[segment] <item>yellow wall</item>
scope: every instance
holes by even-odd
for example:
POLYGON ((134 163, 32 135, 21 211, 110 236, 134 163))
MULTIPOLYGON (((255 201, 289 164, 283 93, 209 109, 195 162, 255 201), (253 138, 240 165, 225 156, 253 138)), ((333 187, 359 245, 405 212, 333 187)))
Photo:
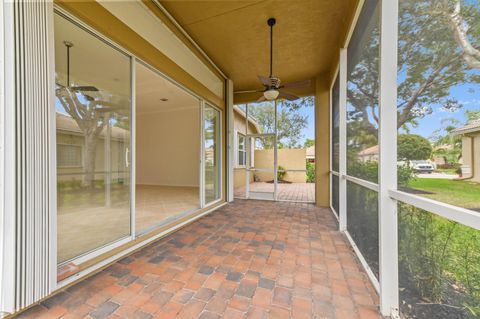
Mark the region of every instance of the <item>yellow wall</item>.
POLYGON ((150 185, 194 186, 199 187, 199 165, 200 143, 200 108, 194 108, 150 114, 137 114, 136 133, 136 183, 150 185))
MULTIPOLYGON (((480 182, 480 133, 473 133, 475 134, 470 134, 463 136, 462 141, 462 154, 463 164, 470 166, 472 174, 472 181, 480 182)), ((463 176, 466 177, 471 177, 469 176, 463 176)))
MULTIPOLYGON (((278 165, 287 170, 306 170, 306 149, 278 149, 278 165)), ((255 150, 254 157, 254 164, 255 168, 272 169, 273 171, 274 155, 273 150, 255 150)), ((287 172, 284 178, 284 180, 296 183, 306 183, 306 172, 287 172)), ((273 174, 268 172, 254 172, 260 181, 269 181, 273 179, 273 174)))
POLYGON ((315 153, 316 163, 315 167, 316 173, 316 205, 322 207, 329 207, 330 203, 329 196, 329 183, 330 157, 329 153, 330 137, 329 120, 330 122, 330 112, 329 101, 330 97, 328 76, 319 76, 316 80, 315 111, 315 153))
MULTIPOLYGON (((234 188, 245 186, 246 180, 246 169, 244 168, 234 168, 234 188)), ((253 174, 250 174, 249 180, 250 178, 250 183, 253 182, 253 174)))
MULTIPOLYGON (((235 111, 233 112, 234 116, 234 130, 240 132, 238 133, 245 134, 246 132, 246 122, 245 117, 239 114, 239 113, 235 111)), ((249 121, 248 130, 248 134, 254 134, 259 133, 255 126, 250 122, 249 121)))
MULTIPOLYGON (((111 167, 111 176, 112 180, 127 178, 129 174, 129 169, 125 167, 125 148, 131 148, 127 141, 116 139, 112 139, 110 145, 111 167)), ((57 145, 61 144, 68 145, 77 145, 82 147, 82 160, 85 161, 85 138, 81 135, 75 133, 61 132, 57 132, 57 145)), ((62 181, 83 180, 84 176, 78 173, 84 173, 84 166, 79 167, 57 167, 57 180, 62 181)), ((104 172, 106 168, 105 165, 105 141, 102 136, 97 139, 95 158, 95 172, 104 172)), ((104 180, 104 174, 102 173, 95 173, 95 180, 104 180)))

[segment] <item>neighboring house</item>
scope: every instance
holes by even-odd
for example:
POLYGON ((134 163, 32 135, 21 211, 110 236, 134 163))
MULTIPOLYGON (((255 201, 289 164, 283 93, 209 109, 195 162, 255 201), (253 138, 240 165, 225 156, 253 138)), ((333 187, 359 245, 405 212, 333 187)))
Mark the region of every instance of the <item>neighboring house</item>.
MULTIPOLYGON (((70 116, 57 112, 56 116, 57 136, 57 174, 59 182, 66 181, 83 181, 85 174, 85 138, 76 121, 70 116)), ((109 131, 106 126, 100 134, 96 143, 95 168, 95 180, 103 180, 105 177, 104 171, 111 171, 111 180, 117 180, 125 177, 128 165, 126 161, 129 155, 129 151, 125 144, 125 138, 129 136, 130 132, 122 128, 112 126, 109 131), (106 134, 110 134, 110 143, 105 143, 105 138, 106 134), (106 152, 109 154, 109 162, 105 156, 106 152)))
MULTIPOLYGON (((234 152, 235 156, 234 179, 234 187, 245 186, 247 157, 247 144, 250 144, 251 151, 250 154, 250 165, 254 165, 254 149, 253 138, 250 139, 250 143, 247 143, 247 134, 257 134, 261 133, 260 127, 252 117, 249 117, 247 123, 246 112, 236 105, 233 107, 234 113, 234 152)), ((250 179, 253 183, 253 174, 251 174, 250 179)))
POLYGON ((456 129, 451 132, 454 134, 462 136, 462 158, 463 162, 462 169, 462 176, 465 178, 471 178, 472 181, 480 182, 480 120, 476 120, 462 127, 456 129))
POLYGON ((358 153, 358 158, 363 162, 373 161, 378 162, 379 158, 379 146, 377 145, 370 147, 363 150, 358 153))

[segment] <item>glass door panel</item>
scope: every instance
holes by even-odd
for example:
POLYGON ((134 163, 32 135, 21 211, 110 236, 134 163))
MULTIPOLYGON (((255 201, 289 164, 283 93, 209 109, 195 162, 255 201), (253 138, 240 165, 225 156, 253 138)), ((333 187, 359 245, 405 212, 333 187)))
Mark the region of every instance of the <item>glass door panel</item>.
POLYGON ((194 211, 200 207, 200 171, 201 105, 199 99, 167 79, 154 69, 136 61, 135 69, 136 121, 135 131, 136 147, 135 178, 136 182, 135 189, 135 236, 141 236, 157 228, 194 211))
POLYGON ((130 220, 131 216, 130 210, 131 116, 131 58, 59 15, 55 15, 54 24, 55 38, 56 122, 57 156, 57 192, 58 262, 62 264, 126 237, 131 234, 130 220))
POLYGON ((275 165, 276 150, 275 147, 276 139, 274 134, 249 136, 248 142, 247 171, 246 182, 247 180, 247 192, 246 197, 252 199, 274 199, 275 190, 276 186, 275 165))
POLYGON ((220 116, 220 112, 214 108, 205 104, 203 120, 204 119, 203 127, 204 131, 204 181, 205 203, 207 204, 213 201, 220 199, 221 195, 220 162, 220 129, 221 125, 220 116))

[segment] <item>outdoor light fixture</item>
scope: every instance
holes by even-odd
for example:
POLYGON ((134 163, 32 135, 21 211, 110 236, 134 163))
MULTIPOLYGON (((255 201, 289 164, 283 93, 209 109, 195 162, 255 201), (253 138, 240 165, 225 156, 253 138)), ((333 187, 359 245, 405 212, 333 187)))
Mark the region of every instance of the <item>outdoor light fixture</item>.
POLYGON ((266 90, 263 94, 266 100, 270 100, 268 101, 275 100, 279 95, 279 91, 275 89, 268 89, 270 90, 266 90))

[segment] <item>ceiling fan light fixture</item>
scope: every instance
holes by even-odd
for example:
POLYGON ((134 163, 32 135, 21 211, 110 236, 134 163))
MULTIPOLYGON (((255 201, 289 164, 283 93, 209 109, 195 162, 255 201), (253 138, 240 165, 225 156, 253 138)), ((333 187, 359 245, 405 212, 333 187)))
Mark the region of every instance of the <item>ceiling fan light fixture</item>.
POLYGON ((279 95, 279 91, 275 89, 271 89, 267 90, 263 93, 266 100, 270 100, 268 101, 275 100, 279 95))

